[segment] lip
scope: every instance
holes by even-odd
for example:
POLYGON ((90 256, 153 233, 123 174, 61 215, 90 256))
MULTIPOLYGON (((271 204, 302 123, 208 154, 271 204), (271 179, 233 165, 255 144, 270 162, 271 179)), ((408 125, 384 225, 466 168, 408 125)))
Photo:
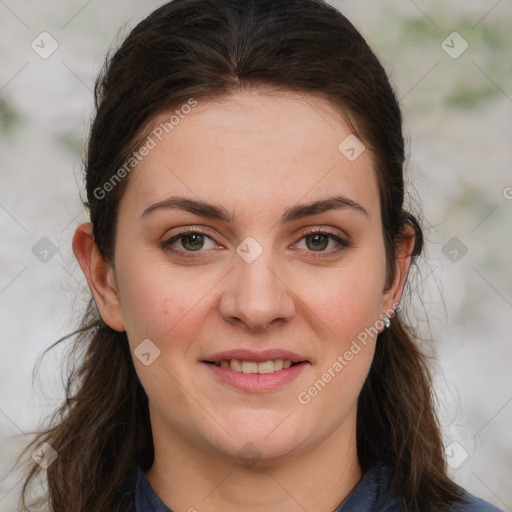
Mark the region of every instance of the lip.
POLYGON ((306 358, 296 353, 290 351, 279 349, 269 349, 262 351, 254 351, 246 349, 236 349, 234 350, 224 351, 216 353, 202 360, 205 362, 212 362, 219 363, 224 360, 238 359, 241 360, 257 362, 263 362, 278 359, 289 360, 293 363, 309 362, 306 358))
MULTIPOLYGON (((221 367, 203 360, 202 364, 217 378, 231 386, 244 391, 259 393, 264 392, 269 392, 295 380, 310 363, 305 361, 285 369, 266 374, 247 374, 227 368, 221 367)), ((281 359, 281 356, 267 358, 263 359, 259 362, 271 359, 281 359)), ((229 359, 237 359, 237 357, 229 357, 229 359)), ((284 351, 277 351, 282 354, 284 351)), ((224 355, 221 360, 225 360, 224 355)))

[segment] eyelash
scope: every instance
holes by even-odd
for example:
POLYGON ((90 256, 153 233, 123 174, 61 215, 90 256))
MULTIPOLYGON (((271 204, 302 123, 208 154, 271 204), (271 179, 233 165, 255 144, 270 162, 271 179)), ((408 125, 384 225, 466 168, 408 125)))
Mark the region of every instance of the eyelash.
MULTIPOLYGON (((331 232, 318 228, 305 231, 300 238, 299 241, 309 236, 316 235, 324 235, 335 241, 339 246, 328 251, 323 250, 319 251, 307 250, 311 255, 312 258, 321 258, 335 254, 337 254, 341 251, 352 246, 348 241, 341 238, 337 235, 331 232)), ((177 250, 171 247, 172 244, 184 236, 194 234, 199 234, 211 239, 212 241, 216 241, 210 235, 198 229, 191 228, 187 228, 176 234, 161 244, 162 248, 167 251, 182 256, 185 254, 187 258, 199 258, 203 257, 204 250, 193 251, 181 250, 177 250)))

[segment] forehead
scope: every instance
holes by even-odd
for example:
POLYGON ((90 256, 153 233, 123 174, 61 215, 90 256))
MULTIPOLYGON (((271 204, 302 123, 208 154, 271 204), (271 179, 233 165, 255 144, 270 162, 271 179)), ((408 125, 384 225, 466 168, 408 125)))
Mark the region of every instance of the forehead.
POLYGON ((371 153, 364 149, 356 159, 350 158, 365 148, 355 136, 339 111, 326 101, 313 95, 279 91, 246 91, 234 93, 211 101, 198 101, 195 106, 164 113, 154 120, 148 132, 154 143, 151 150, 132 171, 123 202, 138 205, 143 209, 152 203, 180 193, 189 196, 194 195, 204 200, 236 204, 238 211, 245 207, 267 212, 278 206, 293 204, 302 199, 311 200, 337 192, 365 204, 370 214, 378 208, 378 194, 371 153))

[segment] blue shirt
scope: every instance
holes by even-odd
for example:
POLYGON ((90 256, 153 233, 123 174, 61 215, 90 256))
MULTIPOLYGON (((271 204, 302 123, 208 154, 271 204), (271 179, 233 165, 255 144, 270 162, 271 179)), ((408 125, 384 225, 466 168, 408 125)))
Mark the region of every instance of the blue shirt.
MULTIPOLYGON (((334 512, 405 512, 398 500, 392 497, 389 492, 390 482, 389 470, 384 465, 380 464, 368 470, 355 488, 334 512)), ((119 509, 123 512, 173 512, 167 506, 163 504, 152 488, 144 472, 139 468, 135 468, 127 480, 122 492, 122 502, 119 509)), ((464 491, 465 502, 453 506, 449 512, 504 512, 494 506, 464 491)))

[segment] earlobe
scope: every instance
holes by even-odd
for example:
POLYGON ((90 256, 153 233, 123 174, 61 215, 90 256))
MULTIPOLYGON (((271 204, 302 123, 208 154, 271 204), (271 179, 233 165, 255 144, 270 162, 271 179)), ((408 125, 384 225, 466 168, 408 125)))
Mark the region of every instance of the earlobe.
POLYGON ((103 321, 113 329, 120 332, 125 330, 123 317, 118 294, 114 270, 111 264, 105 260, 98 250, 94 241, 93 231, 93 227, 91 223, 86 223, 79 226, 75 232, 72 245, 73 251, 85 276, 103 321))
POLYGON ((415 240, 414 235, 414 231, 408 226, 404 226, 404 231, 399 239, 396 240, 397 252, 395 266, 395 274, 393 282, 386 295, 385 305, 388 311, 390 310, 394 310, 401 300, 409 269, 415 240))

